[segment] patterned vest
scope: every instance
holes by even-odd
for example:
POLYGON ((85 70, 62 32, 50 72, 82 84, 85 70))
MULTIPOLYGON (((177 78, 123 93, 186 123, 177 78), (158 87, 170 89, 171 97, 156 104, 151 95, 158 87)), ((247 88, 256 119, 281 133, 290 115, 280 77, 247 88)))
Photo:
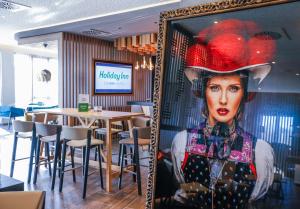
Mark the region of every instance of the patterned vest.
POLYGON ((188 130, 187 143, 184 161, 182 163, 182 169, 185 181, 184 189, 188 195, 188 205, 193 208, 212 208, 212 204, 216 209, 227 208, 244 208, 246 206, 254 186, 256 172, 253 164, 254 154, 253 149, 255 145, 255 140, 251 135, 245 132, 240 127, 236 128, 235 133, 237 137, 232 145, 230 154, 226 160, 220 160, 216 159, 214 152, 216 148, 213 143, 209 144, 208 142, 208 138, 204 133, 205 125, 203 124, 197 129, 188 130), (217 179, 217 181, 213 183, 213 179, 217 179), (212 189, 214 191, 212 197, 212 189))

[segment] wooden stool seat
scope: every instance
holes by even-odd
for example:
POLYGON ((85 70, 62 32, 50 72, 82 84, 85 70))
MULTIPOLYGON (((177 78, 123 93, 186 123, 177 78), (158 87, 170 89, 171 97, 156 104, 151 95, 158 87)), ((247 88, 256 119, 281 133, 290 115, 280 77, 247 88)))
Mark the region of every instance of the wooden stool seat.
POLYGON ((18 138, 24 138, 29 139, 27 138, 32 138, 32 131, 28 132, 19 132, 17 135, 18 138))
POLYGON ((49 136, 45 136, 40 138, 41 141, 44 142, 55 142, 56 140, 56 135, 53 135, 49 136))
MULTIPOLYGON (((123 139, 119 141, 119 144, 132 145, 134 145, 134 140, 133 138, 129 138, 127 139, 123 139)), ((146 139, 138 138, 138 145, 142 146, 145 145, 149 145, 150 143, 150 139, 146 139)))
MULTIPOLYGON (((83 139, 85 140, 72 140, 67 142, 68 147, 69 146, 76 147, 83 147, 87 146, 87 139, 83 139)), ((102 145, 103 143, 103 141, 101 140, 95 139, 91 139, 91 146, 98 145, 102 145)))

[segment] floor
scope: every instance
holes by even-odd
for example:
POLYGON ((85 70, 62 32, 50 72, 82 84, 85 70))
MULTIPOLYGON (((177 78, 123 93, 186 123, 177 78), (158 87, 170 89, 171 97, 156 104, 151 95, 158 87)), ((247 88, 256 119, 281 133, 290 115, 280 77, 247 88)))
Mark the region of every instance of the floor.
MULTIPOLYGON (((118 191, 117 184, 117 179, 113 180, 114 189, 112 193, 108 193, 101 189, 98 172, 88 177, 87 198, 82 201, 81 194, 81 181, 82 183, 81 174, 81 170, 77 170, 76 175, 77 179, 77 183, 73 183, 72 179, 71 172, 65 174, 63 190, 62 194, 58 190, 58 183, 56 183, 56 187, 54 191, 50 191, 50 178, 47 169, 43 166, 42 166, 39 173, 36 185, 25 183, 25 190, 31 191, 32 190, 41 190, 46 191, 46 209, 61 209, 66 208, 79 209, 119 209, 123 208, 130 209, 137 209, 144 208, 145 202, 145 193, 147 170, 146 166, 141 168, 142 174, 143 196, 137 196, 137 186, 133 181, 131 175, 127 173, 123 174, 122 189, 118 191)), ((13 138, 12 134, 8 131, 6 126, 0 126, 0 174, 9 175, 10 162, 13 138)), ((16 162, 15 167, 14 178, 27 182, 28 160, 24 160, 16 162)), ((24 138, 18 141, 17 156, 19 158, 28 156, 30 147, 30 142, 24 138)), ((118 153, 118 143, 113 143, 113 153, 118 153)), ((117 155, 115 155, 112 160, 117 163, 117 155)), ((145 151, 145 155, 148 155, 147 151, 145 151)), ((94 168, 90 168, 91 172, 94 168)), ((144 164, 148 162, 143 162, 144 164)))
MULTIPOLYGON (((147 173, 147 168, 142 167, 142 174, 143 196, 138 196, 136 184, 132 180, 132 176, 128 174, 125 174, 123 180, 123 186, 122 190, 117 190, 117 179, 113 180, 114 190, 112 193, 108 193, 101 189, 99 177, 96 173, 90 176, 88 180, 87 198, 84 200, 81 199, 81 185, 82 179, 80 178, 81 172, 79 169, 76 174, 77 178, 77 183, 73 183, 71 173, 67 173, 65 176, 63 191, 61 194, 58 190, 58 183, 53 193, 50 189, 50 178, 47 169, 42 166, 39 173, 37 183, 36 185, 25 183, 25 190, 41 190, 46 191, 46 209, 61 209, 65 208, 70 209, 119 209, 123 208, 130 209, 139 209, 144 208, 145 202, 146 179, 147 173)), ((271 194, 265 199, 258 202, 248 209, 294 209, 299 208, 300 202, 300 186, 295 185, 291 179, 285 179, 285 183, 282 184, 283 186, 284 199, 280 199, 276 198, 276 193, 271 194)), ((9 175, 10 164, 13 136, 6 126, 0 126, 0 174, 9 175)), ((28 160, 16 162, 15 169, 14 178, 18 179, 25 182, 27 181, 28 160)), ((18 157, 23 157, 28 156, 30 144, 28 140, 19 140, 17 152, 18 157)), ((114 142, 113 147, 113 153, 118 153, 118 144, 114 142)), ((156 208, 184 208, 173 205, 172 207, 161 206, 156 208)), ((113 161, 117 162, 117 155, 114 155, 113 161)), ((148 155, 147 150, 144 155, 148 155)), ((147 164, 147 162, 143 162, 143 164, 147 164)))

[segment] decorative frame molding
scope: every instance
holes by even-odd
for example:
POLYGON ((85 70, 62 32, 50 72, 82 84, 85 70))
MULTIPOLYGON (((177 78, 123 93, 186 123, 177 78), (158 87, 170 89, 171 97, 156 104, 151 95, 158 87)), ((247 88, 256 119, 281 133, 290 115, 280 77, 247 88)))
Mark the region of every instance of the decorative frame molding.
POLYGON ((153 100, 154 104, 153 121, 151 131, 151 145, 150 149, 149 172, 147 184, 146 205, 146 209, 150 209, 154 208, 155 185, 156 179, 156 169, 158 146, 159 142, 160 128, 160 115, 162 96, 162 89, 164 69, 165 57, 165 53, 167 37, 167 25, 169 21, 182 19, 186 18, 206 16, 208 15, 217 14, 235 11, 250 9, 268 6, 280 4, 294 2, 298 0, 224 0, 222 1, 216 2, 190 7, 174 10, 167 11, 160 14, 159 30, 158 37, 158 47, 156 59, 154 85, 153 100))

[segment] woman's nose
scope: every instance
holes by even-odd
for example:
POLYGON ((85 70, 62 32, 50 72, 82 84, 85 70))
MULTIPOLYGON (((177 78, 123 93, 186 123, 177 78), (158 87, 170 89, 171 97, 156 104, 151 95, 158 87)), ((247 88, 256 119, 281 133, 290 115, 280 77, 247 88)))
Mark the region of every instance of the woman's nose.
POLYGON ((220 102, 219 100, 220 104, 225 105, 227 104, 227 98, 226 91, 222 91, 220 97, 220 102))

